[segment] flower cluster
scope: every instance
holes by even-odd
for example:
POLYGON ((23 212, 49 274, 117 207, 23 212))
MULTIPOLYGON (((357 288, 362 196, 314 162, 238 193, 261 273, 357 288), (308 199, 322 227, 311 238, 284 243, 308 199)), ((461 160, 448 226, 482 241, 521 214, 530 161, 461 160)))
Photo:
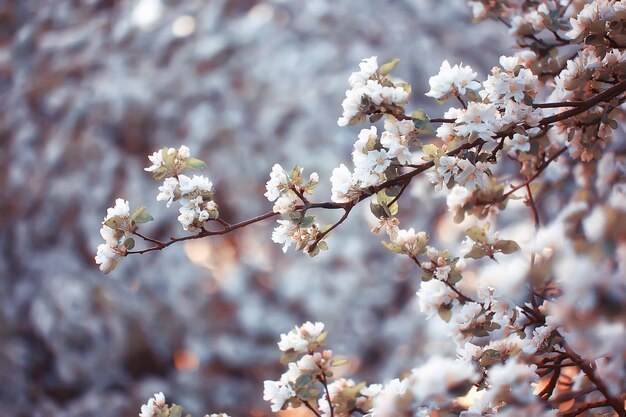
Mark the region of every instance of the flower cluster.
POLYGON ((138 228, 138 224, 147 222, 152 220, 152 217, 146 212, 144 207, 140 207, 131 214, 128 202, 121 199, 116 199, 116 203, 114 207, 107 209, 107 214, 102 223, 102 227, 100 233, 105 242, 97 247, 97 253, 95 258, 96 264, 100 265, 100 270, 107 274, 115 269, 120 259, 126 255, 129 249, 133 249, 135 242, 131 236, 138 228))
POLYGON ((327 249, 326 243, 321 241, 319 225, 315 221, 315 217, 305 215, 309 202, 307 196, 311 196, 319 181, 319 175, 315 172, 310 174, 308 181, 304 180, 302 176, 303 169, 296 165, 288 174, 279 164, 275 164, 270 174, 270 179, 266 184, 266 197, 269 201, 274 202, 273 212, 288 215, 289 220, 278 220, 278 225, 272 233, 272 240, 276 243, 283 245, 282 251, 286 252, 291 245, 295 244, 296 250, 315 256, 321 250, 327 249))
MULTIPOLYGON (((304 406, 319 417, 346 417, 356 413, 377 417, 401 415, 459 415, 463 417, 533 415, 555 416, 557 406, 575 416, 591 409, 621 415, 626 387, 624 327, 626 256, 626 188, 624 155, 616 131, 626 94, 626 9, 621 1, 603 0, 583 2, 482 0, 470 2, 477 18, 492 17, 507 23, 521 50, 514 56, 503 56, 482 84, 471 67, 443 63, 438 74, 431 78, 429 96, 442 103, 453 97, 459 104, 446 110, 443 118, 431 119, 420 109, 407 116, 404 111, 410 88, 387 77, 397 60, 379 67, 375 56, 360 63, 360 71, 351 74, 339 126, 371 121, 359 132, 352 151, 353 170, 343 163, 331 172, 331 202, 311 203, 308 199, 320 179, 314 172, 306 182, 299 166, 288 172, 276 163, 267 182, 265 195, 274 206, 260 221, 281 213, 272 241, 313 255, 327 247, 323 239, 344 220, 354 206, 368 198, 376 223, 372 232, 387 232, 386 249, 409 257, 422 272, 417 296, 419 308, 428 320, 443 320, 442 329, 456 346, 457 358, 432 357, 406 375, 383 384, 366 385, 344 377, 335 379, 332 368, 346 363, 325 349, 325 324, 308 322, 282 335, 278 344, 286 370, 278 380, 264 382, 264 397, 274 411, 304 406), (449 250, 429 247, 430 235, 400 226, 398 202, 414 177, 424 172, 437 191, 448 187, 446 205, 457 223, 467 221, 465 240, 449 250), (512 209, 529 210, 528 216, 509 215, 501 224, 527 229, 531 217, 536 231, 522 241, 503 239, 490 228, 504 208, 518 198, 524 201, 512 209), (307 210, 316 208, 343 209, 345 214, 336 224, 321 229, 307 210), (568 150, 571 157, 555 168, 556 160, 568 150), (556 102, 536 102, 539 97, 556 102), (384 118, 383 126, 373 124, 384 118), (535 203, 541 193, 542 205, 535 203)), ((203 228, 209 219, 218 219, 211 182, 202 176, 187 177, 179 171, 198 165, 184 148, 165 148, 149 157, 153 165, 146 169, 164 181, 157 199, 169 205, 180 199, 184 229, 203 228)), ((120 199, 102 223, 105 243, 96 258, 103 270, 110 270, 131 248, 143 210, 131 214, 127 203, 120 199)), ((161 414, 165 399, 157 396, 142 408, 142 416, 161 414)), ((147 238, 160 249, 168 245, 147 238)), ((221 221, 227 232, 235 228, 221 221)))
MULTIPOLYGON (((147 403, 141 406, 139 417, 179 417, 183 415, 183 407, 175 404, 167 404, 165 401, 165 397, 163 393, 159 392, 149 399, 147 403)), ((208 414, 204 417, 231 417, 225 413, 220 413, 218 414, 208 414)))
POLYGON ((346 91, 346 97, 342 103, 343 115, 338 120, 338 125, 343 126, 356 123, 363 119, 366 114, 376 111, 381 113, 394 112, 397 108, 401 108, 406 103, 409 93, 405 84, 399 83, 395 84, 386 76, 397 63, 397 59, 378 68, 377 57, 373 56, 362 61, 359 66, 361 71, 352 73, 349 79, 351 89, 346 91))
POLYGON ((180 172, 186 169, 200 169, 206 166, 201 160, 190 158, 189 148, 183 145, 177 151, 173 148, 164 148, 153 153, 149 158, 153 165, 144 169, 150 172, 156 180, 165 178, 162 185, 158 187, 157 201, 165 201, 168 208, 175 201, 179 201, 180 205, 178 220, 185 231, 194 231, 199 228, 203 228, 207 221, 219 218, 218 205, 212 200, 213 192, 213 184, 207 177, 200 175, 194 175, 190 177, 180 172))
POLYGON ((359 199, 365 189, 378 185, 397 174, 400 167, 410 164, 413 157, 410 148, 412 144, 417 143, 417 128, 412 120, 399 120, 390 115, 384 122, 384 129, 379 138, 377 126, 361 130, 355 143, 352 155, 354 172, 343 164, 333 170, 330 180, 331 181, 332 201, 339 203, 348 203, 359 199))
POLYGON ((428 96, 434 98, 443 103, 449 96, 465 95, 470 90, 476 91, 480 87, 480 83, 476 80, 477 74, 470 66, 455 65, 451 67, 448 61, 444 60, 437 75, 430 77, 429 82, 431 90, 425 94, 428 96))

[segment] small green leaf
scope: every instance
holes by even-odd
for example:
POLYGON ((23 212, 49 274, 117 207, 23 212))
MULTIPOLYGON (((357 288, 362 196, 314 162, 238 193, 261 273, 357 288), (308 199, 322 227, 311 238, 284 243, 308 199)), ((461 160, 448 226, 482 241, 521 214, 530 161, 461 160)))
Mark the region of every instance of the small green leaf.
POLYGON ((350 361, 347 359, 337 359, 330 362, 331 367, 334 367, 341 366, 348 363, 350 361))
POLYGON ((184 168, 196 169, 197 170, 206 169, 207 167, 206 163, 203 161, 199 159, 191 157, 187 159, 185 163, 184 168))
POLYGON ((314 342, 319 344, 323 342, 324 342, 328 335, 328 333, 327 331, 323 331, 314 341, 314 342))
POLYGON ((510 254, 520 250, 520 246, 515 241, 511 240, 498 240, 494 245, 494 249, 498 249, 501 253, 506 254, 510 254))
POLYGON ((139 207, 133 212, 130 219, 136 223, 144 223, 155 220, 154 219, 148 212, 147 213, 145 206, 140 206, 142 207, 139 207))
POLYGON ((283 353, 281 356, 280 360, 281 364, 285 365, 293 361, 300 356, 300 353, 293 351, 295 350, 290 350, 288 351, 283 353))
POLYGON ((173 405, 173 406, 169 408, 169 417, 181 417, 182 415, 183 409, 184 408, 178 405, 173 405))
POLYGON ((123 229, 126 224, 126 223, 125 219, 119 216, 115 216, 111 218, 110 218, 104 222, 104 226, 105 225, 113 229, 118 230, 123 229))
POLYGON ((325 251, 329 249, 327 242, 323 241, 320 241, 317 246, 318 246, 319 249, 325 251))
POLYGON ((162 166, 152 171, 152 173, 153 179, 157 180, 161 180, 168 176, 169 172, 166 167, 162 166))
POLYGON ((485 229, 478 226, 474 226, 466 230, 466 232, 468 237, 474 241, 478 243, 486 243, 488 239, 487 234, 485 229))
POLYGON ((128 250, 132 250, 133 249, 135 245, 135 241, 133 238, 129 237, 128 236, 125 240, 124 238, 123 246, 127 248, 128 250))
POLYGON ((400 61, 400 59, 396 58, 393 59, 393 60, 384 64, 380 67, 378 71, 380 75, 385 76, 389 74, 400 61))
POLYGON ((301 228, 308 228, 313 225, 315 221, 315 217, 313 216, 306 216, 301 220, 300 224, 299 224, 301 228))
POLYGON ((438 149, 436 145, 432 144, 427 144, 422 147, 422 151, 427 155, 433 156, 437 154, 438 149))
POLYGON ((440 318, 446 322, 450 322, 452 315, 452 309, 446 306, 443 306, 438 309, 438 314, 440 318))
POLYGON ((164 161, 164 166, 169 169, 172 169, 177 155, 177 152, 173 152, 169 155, 168 152, 167 148, 163 148, 162 153, 163 154, 164 153, 165 154, 164 161))
POLYGON ((387 217, 387 214, 382 205, 374 203, 375 202, 370 202, 370 209, 372 213, 376 218, 387 217))
POLYGON ((403 246, 388 242, 384 241, 382 241, 383 246, 390 251, 396 253, 402 253, 405 251, 404 250, 403 246))
POLYGON ((308 373, 308 374, 301 375, 301 376, 297 378, 295 385, 296 390, 300 389, 304 387, 310 383, 312 379, 312 374, 308 373))
POLYGON ((483 247, 478 245, 474 245, 470 251, 463 257, 466 258, 479 259, 487 255, 487 250, 483 247))

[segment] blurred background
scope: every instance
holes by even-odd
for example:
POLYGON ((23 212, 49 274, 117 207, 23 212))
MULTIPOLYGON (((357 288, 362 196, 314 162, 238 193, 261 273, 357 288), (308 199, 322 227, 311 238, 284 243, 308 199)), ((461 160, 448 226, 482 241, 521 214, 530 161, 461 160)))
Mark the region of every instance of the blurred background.
MULTIPOLYGON (((296 163, 321 175, 315 201, 329 201, 329 176, 334 167, 348 162, 359 127, 339 128, 336 124, 349 75, 362 59, 377 54, 380 63, 399 57, 402 62, 393 73, 414 85, 409 109, 423 107, 436 117, 445 111, 423 95, 443 59, 471 65, 482 79, 510 45, 502 26, 487 22, 473 27, 469 10, 463 0, 75 0, 0 0, 0 295, 0 398, 3 416, 137 416, 141 403, 158 390, 193 414, 224 411, 236 416, 269 416, 269 406, 262 401, 262 380, 280 377, 278 335, 307 320, 326 322, 331 349, 352 359, 342 372, 367 381, 386 380, 417 364, 427 352, 455 352, 450 342, 433 336, 416 306, 417 269, 406 259, 387 252, 370 230, 366 206, 358 207, 329 241, 331 250, 313 259, 299 253, 284 254, 270 239, 271 220, 224 237, 176 245, 164 251, 124 259, 113 273, 105 277, 93 262, 102 218, 117 197, 129 200, 132 208, 144 204, 157 220, 144 227, 147 234, 161 239, 184 235, 175 211, 155 202, 157 184, 142 168, 150 164, 146 156, 162 146, 189 146, 193 155, 206 161, 222 216, 233 223, 272 209, 262 194, 272 165, 277 162, 290 169, 296 163)), ((445 199, 434 194, 431 186, 418 179, 401 208, 403 225, 429 231, 445 223, 445 199)), ((322 222, 333 222, 339 213, 318 213, 322 222)))

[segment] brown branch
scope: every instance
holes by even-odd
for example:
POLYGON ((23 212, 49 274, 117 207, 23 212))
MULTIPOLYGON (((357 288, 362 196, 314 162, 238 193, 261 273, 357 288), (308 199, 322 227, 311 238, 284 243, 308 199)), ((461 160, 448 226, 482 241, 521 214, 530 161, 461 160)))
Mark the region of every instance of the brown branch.
POLYGON ((527 191, 527 201, 532 211, 535 229, 538 230, 541 226, 541 224, 537 207, 535 203, 529 183, 528 182, 525 186, 527 191))
POLYGON ((594 369, 596 365, 592 362, 586 361, 573 350, 561 336, 562 340, 561 345, 565 350, 566 355, 583 371, 589 380, 593 383, 606 399, 606 405, 610 405, 616 412, 619 417, 626 417, 626 410, 624 407, 624 401, 614 397, 610 393, 607 387, 601 379, 596 374, 594 369))
POLYGON ((327 401, 329 406, 330 412, 330 417, 334 417, 334 408, 331 401, 330 393, 328 388, 327 379, 325 374, 322 370, 320 381, 322 384, 324 388, 327 401))
POLYGON ((151 239, 148 241, 158 242, 156 246, 142 250, 126 252, 126 255, 133 254, 143 254, 145 253, 163 249, 175 243, 190 240, 198 239, 210 236, 223 235, 233 231, 278 215, 279 213, 269 212, 250 219, 225 227, 222 230, 216 231, 201 230, 201 232, 196 234, 179 238, 170 238, 170 241, 166 243, 157 241, 146 237, 146 240, 151 239))
POLYGON ((315 240, 309 247, 308 252, 316 248, 320 241, 324 239, 330 232, 336 228, 346 220, 350 212, 354 206, 354 204, 349 204, 344 206, 344 213, 340 219, 329 228, 323 232, 318 235, 315 240))
MULTIPOLYGON (((129 251, 125 255, 136 254, 142 254, 163 249, 177 242, 198 239, 210 236, 223 235, 238 229, 276 216, 279 213, 268 212, 266 213, 232 225, 224 225, 224 229, 217 231, 209 231, 202 229, 198 234, 177 238, 170 237, 170 241, 165 243, 142 235, 141 238, 156 245, 143 250, 129 251)), ((545 126, 580 114, 600 103, 611 99, 626 91, 626 80, 625 80, 583 102, 575 108, 544 118, 539 122, 539 126, 545 126)), ((419 165, 413 170, 375 186, 370 187, 354 201, 349 203, 350 209, 362 201, 374 194, 389 187, 407 184, 414 177, 433 167, 435 162, 431 161, 419 165)), ((325 202, 323 203, 311 203, 296 207, 296 211, 304 211, 315 208, 332 209, 346 209, 346 203, 325 202)), ((551 158, 526 182, 516 187, 504 195, 500 201, 490 203, 494 204, 503 201, 512 193, 525 186, 537 177, 550 162, 564 152, 566 148, 563 148, 551 158)), ((485 141, 480 139, 473 142, 464 144, 453 150, 447 152, 447 156, 454 156, 468 149, 483 145, 485 141)), ((495 134, 492 139, 500 139, 510 135, 511 129, 495 134)), ((326 232, 324 236, 339 225, 347 216, 349 209, 339 222, 326 232)), ((446 123, 455 121, 448 119, 431 119, 431 122, 441 122, 446 123)), ((401 119, 412 120, 410 116, 404 115, 401 119)))
POLYGON ((305 406, 307 408, 314 413, 316 417, 322 417, 320 413, 314 408, 313 408, 309 402, 305 400, 301 400, 302 402, 305 406))
POLYGON ((551 108, 572 107, 578 107, 584 105, 585 102, 581 102, 580 101, 576 102, 562 102, 540 103, 533 103, 532 106, 534 108, 551 108))
POLYGON ((626 91, 626 79, 587 100, 577 107, 542 119, 538 124, 543 126, 575 116, 576 116, 590 109, 596 105, 602 102, 608 101, 626 91))
POLYGON ((593 408, 604 407, 610 405, 605 401, 599 401, 595 402, 591 402, 585 403, 583 404, 573 411, 563 414, 563 417, 574 417, 579 415, 585 411, 593 408))
POLYGON ((564 146, 551 157, 547 160, 539 167, 535 173, 524 182, 514 187, 499 198, 492 201, 477 201, 474 206, 491 206, 500 203, 504 201, 511 195, 520 189, 526 187, 533 181, 540 176, 543 171, 547 168, 547 166, 555 160, 563 153, 567 150, 567 146, 564 146))

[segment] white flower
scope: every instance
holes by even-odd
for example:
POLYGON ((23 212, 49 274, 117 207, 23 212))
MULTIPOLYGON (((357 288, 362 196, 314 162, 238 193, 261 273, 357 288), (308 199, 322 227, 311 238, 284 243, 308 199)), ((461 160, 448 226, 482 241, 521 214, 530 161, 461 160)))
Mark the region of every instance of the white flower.
POLYGON ((117 216, 122 217, 128 217, 130 214, 129 202, 119 198, 115 202, 115 206, 107 209, 107 216, 105 217, 105 221, 112 218, 117 216))
POLYGON ((281 339, 278 343, 279 349, 284 352, 291 350, 298 352, 307 352, 308 348, 309 342, 316 339, 323 333, 325 325, 321 322, 307 322, 298 327, 296 327, 286 334, 281 334, 281 339))
POLYGON ((178 179, 174 177, 170 177, 165 179, 162 186, 158 187, 159 193, 156 199, 158 201, 166 201, 166 207, 170 207, 175 197, 175 192, 178 185, 178 179))
POLYGON ((435 269, 435 277, 439 280, 443 281, 447 280, 449 274, 451 270, 451 267, 447 265, 443 265, 445 266, 440 266, 435 269))
POLYGON ((483 313, 483 308, 481 304, 473 302, 466 303, 459 309, 454 312, 454 321, 457 327, 460 332, 460 334, 464 331, 469 329, 473 326, 483 323, 486 319, 483 313))
POLYGON ((405 380, 400 381, 398 378, 392 380, 383 387, 378 395, 373 398, 373 406, 370 411, 372 417, 390 417, 399 415, 397 405, 398 397, 405 394, 407 390, 407 381, 405 380))
POLYGON ((291 235, 292 227, 290 220, 276 220, 280 224, 274 230, 271 237, 273 242, 284 245, 282 249, 285 254, 292 243, 291 235))
POLYGON ((155 402, 157 406, 162 407, 165 405, 165 397, 163 393, 161 392, 154 394, 155 402))
POLYGON ((459 185, 455 185, 450 192, 447 197, 446 203, 450 212, 455 213, 460 210, 471 200, 472 196, 472 192, 466 188, 459 185))
POLYGON ((274 413, 280 411, 288 400, 296 395, 296 394, 292 387, 286 381, 276 381, 266 380, 264 383, 264 391, 263 400, 272 402, 271 409, 274 413))
POLYGON ((270 175, 270 180, 266 184, 266 190, 265 197, 270 201, 274 201, 279 198, 281 192, 288 188, 290 183, 288 175, 283 168, 279 164, 275 164, 272 168, 270 175))
POLYGON ((402 104, 406 102, 408 98, 409 94, 404 88, 400 87, 393 87, 383 86, 381 94, 384 102, 390 104, 402 104))
POLYGON ((339 167, 334 169, 330 178, 332 195, 331 200, 338 203, 346 203, 352 200, 348 194, 353 184, 352 181, 352 174, 348 168, 342 163, 339 167))
POLYGON ((141 410, 139 416, 140 417, 153 417, 157 415, 157 407, 153 398, 150 398, 147 404, 141 406, 141 410))
MULTIPOLYGON (((151 166, 144 168, 145 171, 150 172, 151 172, 161 167, 164 163, 161 150, 157 150, 157 151, 153 153, 154 154, 148 156, 148 158, 152 164, 151 166)), ((175 148, 170 148, 167 150, 167 154, 170 155, 175 152, 175 148)))
POLYGON ((410 121, 395 121, 385 120, 385 130, 382 134, 380 142, 382 145, 388 149, 388 155, 391 157, 396 157, 400 164, 410 164, 412 157, 408 147, 410 139, 409 135, 415 128, 414 124, 410 121))
POLYGON ((431 89, 426 95, 434 98, 438 100, 442 100, 457 92, 460 94, 465 94, 468 88, 474 90, 479 88, 480 84, 476 79, 477 75, 470 66, 462 66, 456 65, 452 68, 446 59, 441 66, 439 72, 436 76, 430 77, 429 82, 431 89))
POLYGON ((410 380, 410 388, 418 402, 423 403, 430 403, 434 405, 443 405, 446 401, 450 401, 449 396, 449 392, 468 382, 475 382, 479 380, 479 376, 474 368, 466 362, 443 357, 435 355, 430 357, 426 363, 412 370, 412 374, 410 380))
POLYGON ((486 140, 491 139, 497 129, 498 125, 497 115, 500 115, 493 104, 487 104, 476 102, 471 102, 467 105, 467 109, 463 111, 457 119, 456 131, 459 136, 467 137, 473 139, 477 137, 486 140))
POLYGON ((368 80, 363 88, 363 94, 367 96, 376 106, 380 105, 383 101, 382 93, 383 91, 383 87, 378 81, 374 80, 368 80))
POLYGON ((369 129, 362 129, 358 135, 358 140, 354 144, 354 150, 367 155, 367 148, 369 144, 374 144, 378 139, 376 126, 373 126, 369 129))
POLYGON ((177 157, 182 160, 185 160, 189 158, 190 154, 190 150, 187 146, 183 145, 181 145, 178 150, 177 153, 177 157))
POLYGON ((512 138, 505 138, 505 145, 508 145, 511 149, 511 151, 528 152, 530 149, 530 144, 528 136, 515 133, 512 138))
POLYGON ((395 244, 403 246, 409 244, 415 243, 419 239, 419 234, 417 234, 413 228, 407 229, 409 230, 400 229, 397 231, 396 238, 394 241, 395 244))
POLYGON ((346 92, 346 98, 342 101, 343 112, 342 117, 339 118, 337 122, 339 126, 347 126, 350 122, 359 112, 362 104, 364 93, 361 86, 361 88, 348 90, 346 92))
POLYGON ((110 242, 99 245, 97 249, 97 253, 95 257, 95 261, 99 266, 99 268, 102 272, 107 273, 111 272, 117 265, 122 255, 117 249, 117 242, 115 242, 113 247, 110 242))
POLYGON ((487 165, 482 162, 477 162, 476 166, 466 159, 462 159, 457 162, 457 167, 459 170, 455 178, 456 182, 464 186, 470 192, 477 188, 482 189, 486 188, 488 184, 488 176, 485 171, 487 169, 487 165))
POLYGON ((432 279, 421 283, 417 296, 419 300, 419 307, 421 312, 427 315, 428 318, 434 317, 437 313, 440 307, 451 303, 456 296, 446 284, 436 279, 432 279))
POLYGON ((181 195, 184 196, 188 194, 201 193, 213 193, 212 183, 207 177, 195 175, 191 178, 183 174, 179 174, 178 178, 181 195))
POLYGON ((281 195, 276 201, 273 207, 273 212, 283 214, 287 214, 293 212, 295 208, 300 201, 298 196, 294 192, 290 192, 281 195))
POLYGON ((440 159, 439 164, 436 171, 442 178, 444 183, 449 182, 452 177, 458 172, 458 168, 456 165, 458 161, 458 158, 449 156, 442 156, 440 159))
POLYGON ((314 339, 318 337, 324 332, 325 324, 321 322, 317 322, 313 323, 314 322, 307 321, 298 328, 296 328, 296 331, 305 336, 310 337, 314 339))

